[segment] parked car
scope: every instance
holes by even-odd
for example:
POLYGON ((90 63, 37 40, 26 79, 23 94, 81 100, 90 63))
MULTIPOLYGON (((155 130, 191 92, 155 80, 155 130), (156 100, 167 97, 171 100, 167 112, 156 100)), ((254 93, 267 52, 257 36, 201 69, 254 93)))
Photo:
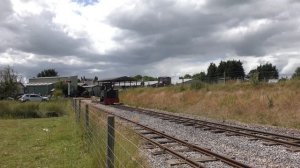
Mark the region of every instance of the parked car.
POLYGON ((24 94, 19 100, 22 102, 30 101, 37 102, 45 101, 49 101, 49 98, 47 97, 43 97, 39 95, 35 94, 24 94))

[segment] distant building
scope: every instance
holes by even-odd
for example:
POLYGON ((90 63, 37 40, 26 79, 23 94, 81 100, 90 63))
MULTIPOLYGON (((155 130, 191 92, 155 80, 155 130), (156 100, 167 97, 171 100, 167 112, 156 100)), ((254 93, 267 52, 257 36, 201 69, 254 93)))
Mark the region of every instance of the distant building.
POLYGON ((30 82, 25 85, 26 87, 25 92, 28 93, 33 93, 43 95, 49 95, 54 88, 55 88, 55 84, 59 82, 63 82, 67 83, 70 82, 70 94, 72 95, 76 95, 77 91, 77 87, 78 83, 77 76, 58 76, 56 77, 44 77, 30 78, 29 81, 30 82))
POLYGON ((88 95, 85 95, 89 97, 92 96, 96 96, 100 97, 100 86, 98 85, 87 85, 82 87, 87 91, 88 95))

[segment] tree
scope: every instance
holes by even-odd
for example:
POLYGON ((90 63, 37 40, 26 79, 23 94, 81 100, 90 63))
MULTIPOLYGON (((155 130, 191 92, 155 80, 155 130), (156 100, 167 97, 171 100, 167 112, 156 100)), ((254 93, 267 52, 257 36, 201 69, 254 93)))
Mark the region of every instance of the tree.
POLYGON ((204 72, 199 72, 201 73, 197 73, 192 76, 192 79, 196 80, 205 81, 206 77, 206 73, 204 72))
POLYGON ((300 67, 298 67, 295 71, 292 77, 294 79, 300 79, 300 67))
POLYGON ((96 76, 95 76, 93 81, 96 82, 98 81, 98 77, 96 76))
POLYGON ((53 77, 58 76, 58 73, 54 70, 56 69, 46 69, 41 72, 37 74, 37 77, 53 77))
POLYGON ((189 74, 185 74, 183 78, 186 79, 191 79, 193 77, 189 74))
POLYGON ((260 81, 264 80, 266 81, 270 79, 278 79, 279 75, 279 73, 276 67, 277 66, 274 66, 270 63, 266 63, 266 64, 258 66, 253 72, 256 71, 258 74, 258 78, 260 81))
POLYGON ((140 81, 144 78, 143 77, 142 75, 137 75, 133 77, 135 80, 140 81))
POLYGON ((208 82, 216 82, 217 80, 217 75, 218 77, 217 70, 217 66, 213 63, 211 63, 207 70, 207 76, 208 82))
POLYGON ((241 61, 231 60, 227 61, 221 61, 217 69, 217 71, 218 77, 222 77, 226 76, 226 78, 233 79, 243 79, 245 76, 245 74, 243 66, 241 61))
POLYGON ((143 76, 144 81, 157 81, 159 79, 154 77, 149 76, 143 76))
POLYGON ((15 97, 18 92, 18 78, 16 74, 13 69, 9 66, 8 66, 1 70, 0 71, 0 99, 6 98, 9 97, 15 97))

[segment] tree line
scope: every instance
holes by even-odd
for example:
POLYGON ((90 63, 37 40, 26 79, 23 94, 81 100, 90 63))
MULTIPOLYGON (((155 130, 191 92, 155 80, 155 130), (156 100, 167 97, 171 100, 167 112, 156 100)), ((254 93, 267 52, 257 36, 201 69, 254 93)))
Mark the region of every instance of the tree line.
MULTIPOLYGON (((206 72, 202 72, 191 75, 190 74, 186 74, 183 76, 179 78, 182 79, 190 79, 199 80, 205 82, 213 83, 216 82, 221 79, 222 80, 235 80, 239 79, 243 80, 246 78, 250 79, 251 78, 257 78, 257 80, 262 81, 267 81, 270 79, 278 79, 279 77, 279 73, 277 67, 273 65, 270 63, 263 64, 258 66, 254 69, 253 69, 247 74, 245 74, 245 69, 244 71, 243 63, 239 60, 230 60, 226 61, 221 61, 217 66, 215 63, 211 63, 208 67, 206 72)), ((300 73, 300 66, 293 75, 293 78, 299 77, 300 73)))
MULTIPOLYGON (((258 81, 266 81, 270 79, 278 79, 279 75, 278 70, 276 66, 269 63, 264 64, 260 65, 253 69, 246 75, 243 67, 243 63, 238 60, 229 60, 227 61, 221 61, 218 66, 214 63, 210 63, 209 67, 208 67, 206 72, 202 72, 191 75, 187 74, 179 78, 182 79, 193 79, 197 80, 211 83, 216 82, 220 79, 232 80, 248 78, 249 79, 254 79, 258 81)), ((16 72, 9 66, 0 69, 0 100, 4 98, 10 97, 14 97, 18 92, 18 86, 21 80, 18 76, 16 72)), ((59 74, 53 69, 46 69, 37 74, 37 77, 47 77, 56 76, 59 74)), ((157 81, 158 79, 156 77, 137 75, 133 77, 133 78, 139 81, 157 81)), ((292 75, 292 79, 300 79, 300 67, 298 67, 292 75)), ((94 80, 99 79, 96 76, 94 80)))

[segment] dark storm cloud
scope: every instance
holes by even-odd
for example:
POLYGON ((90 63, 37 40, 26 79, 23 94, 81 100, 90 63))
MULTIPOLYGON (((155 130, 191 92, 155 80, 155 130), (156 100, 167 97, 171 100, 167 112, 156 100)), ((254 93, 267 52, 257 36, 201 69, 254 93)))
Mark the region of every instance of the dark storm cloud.
MULTIPOLYGON (((155 1, 157 3, 151 3, 150 7, 146 7, 154 10, 139 11, 137 15, 134 13, 120 11, 110 16, 110 24, 124 30, 124 33, 117 36, 114 40, 124 46, 124 50, 113 51, 112 53, 119 60, 133 64, 139 63, 142 64, 157 62, 170 57, 186 57, 198 55, 205 55, 209 45, 212 50, 221 47, 215 47, 219 42, 214 39, 213 34, 215 31, 219 31, 223 24, 228 24, 221 21, 226 19, 223 15, 202 13, 202 11, 198 10, 184 13, 184 9, 179 9, 173 8, 174 5, 172 1, 166 1, 169 3, 162 3, 155 1)), ((216 55, 221 54, 216 50, 211 52, 211 59, 216 55)))
POLYGON ((272 39, 280 34, 288 34, 293 32, 297 28, 299 14, 296 10, 300 8, 295 6, 291 11, 289 1, 280 1, 275 4, 271 1, 259 1, 213 0, 209 0, 203 7, 199 9, 192 6, 188 8, 176 6, 176 1, 155 1, 147 2, 131 11, 123 10, 119 10, 111 15, 109 19, 111 25, 123 30, 123 33, 115 37, 115 41, 123 45, 123 50, 112 51, 113 58, 129 64, 148 64, 161 61, 170 58, 177 58, 192 57, 196 60, 200 60, 207 61, 219 58, 225 58, 227 54, 232 54, 240 56, 253 56, 257 57, 272 54, 272 47, 277 46, 280 48, 280 43, 289 44, 291 39, 274 42, 272 39), (227 30, 242 26, 247 30, 245 34, 238 34, 232 39, 222 40, 220 35, 227 30), (260 20, 266 20, 270 22, 253 28, 249 25, 252 21, 254 24, 260 20), (289 15, 286 19, 283 15, 289 15), (296 21, 297 24, 289 24, 296 21), (290 17, 295 16, 296 18, 290 17))

